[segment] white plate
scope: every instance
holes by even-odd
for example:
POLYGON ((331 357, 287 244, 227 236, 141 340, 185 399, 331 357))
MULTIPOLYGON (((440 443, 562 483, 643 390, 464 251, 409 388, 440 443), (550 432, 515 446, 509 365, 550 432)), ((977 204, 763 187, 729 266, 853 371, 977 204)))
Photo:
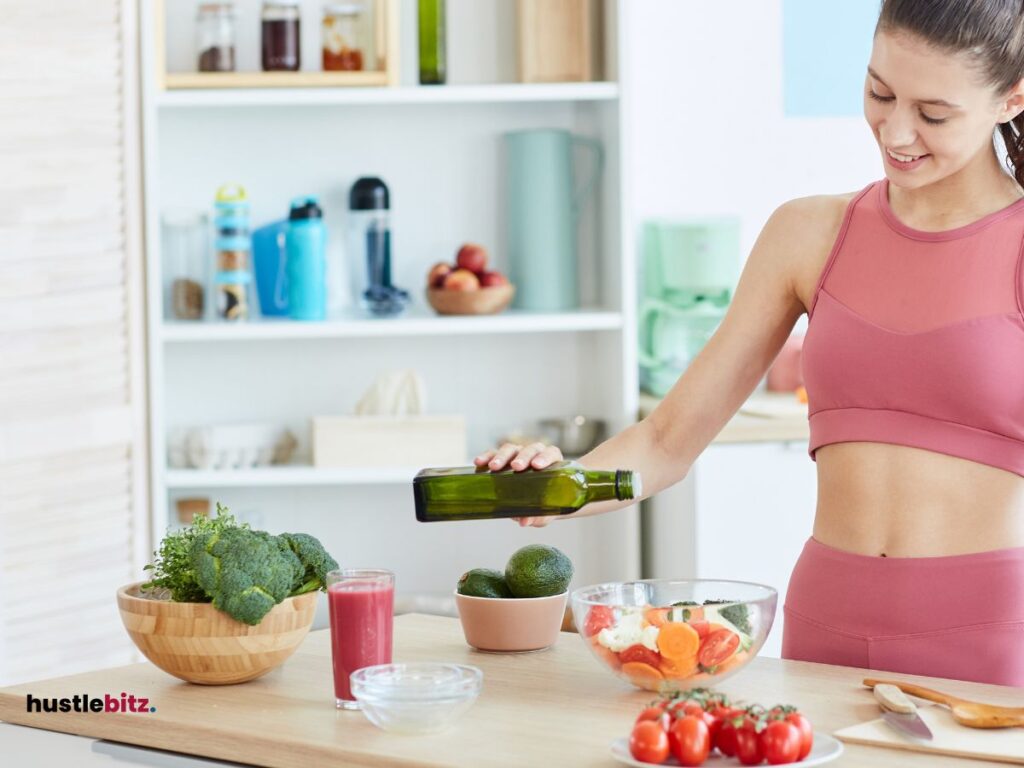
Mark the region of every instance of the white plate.
MULTIPOLYGON (((822 765, 836 760, 843 753, 843 746, 841 742, 829 735, 815 731, 812 750, 803 761, 789 764, 801 768, 822 765)), ((620 738, 613 741, 611 745, 612 756, 619 762, 638 768, 647 768, 656 764, 638 761, 631 756, 629 749, 628 738, 620 738)), ((736 766, 742 765, 736 757, 729 758, 714 750, 703 765, 715 767, 736 766)), ((663 765, 678 767, 679 763, 671 756, 663 765)))

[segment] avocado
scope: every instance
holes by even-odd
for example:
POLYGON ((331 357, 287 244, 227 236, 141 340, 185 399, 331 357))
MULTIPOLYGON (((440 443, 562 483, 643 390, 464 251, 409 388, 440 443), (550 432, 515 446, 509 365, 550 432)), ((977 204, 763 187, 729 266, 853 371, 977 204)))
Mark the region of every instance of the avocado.
POLYGON ((573 565, 567 556, 555 547, 541 544, 533 544, 520 548, 510 558, 505 569, 505 581, 514 596, 518 598, 542 597, 560 594, 566 591, 573 574, 573 565))
POLYGON ((467 572, 459 579, 457 590, 459 594, 470 596, 490 598, 509 598, 514 597, 506 583, 504 575, 498 570, 477 568, 467 572))

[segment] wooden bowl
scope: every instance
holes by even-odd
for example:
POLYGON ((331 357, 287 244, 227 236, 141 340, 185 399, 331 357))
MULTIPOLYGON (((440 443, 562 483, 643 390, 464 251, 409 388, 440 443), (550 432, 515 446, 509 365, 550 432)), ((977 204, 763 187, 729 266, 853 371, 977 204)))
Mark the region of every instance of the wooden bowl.
POLYGON ((233 684, 255 679, 283 663, 297 648, 311 627, 315 613, 317 593, 313 592, 287 599, 273 608, 258 625, 252 626, 239 622, 207 603, 182 603, 142 596, 141 582, 121 587, 116 594, 122 621, 132 640, 147 659, 164 671, 187 682, 211 685, 233 684))
POLYGON ((428 302, 435 311, 443 315, 478 315, 499 313, 508 307, 515 294, 515 286, 508 284, 463 291, 435 288, 428 288, 426 292, 428 302))

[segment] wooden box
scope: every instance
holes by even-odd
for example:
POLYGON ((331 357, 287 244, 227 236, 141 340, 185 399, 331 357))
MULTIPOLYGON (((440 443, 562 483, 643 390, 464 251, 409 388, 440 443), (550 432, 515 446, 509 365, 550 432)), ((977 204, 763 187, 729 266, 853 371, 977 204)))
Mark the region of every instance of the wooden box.
POLYGON ((518 68, 520 81, 526 83, 591 81, 599 78, 601 20, 599 0, 518 0, 518 68))
POLYGON ((312 419, 312 459, 314 467, 325 468, 460 466, 467 463, 466 421, 463 416, 422 415, 418 416, 319 416, 312 419))

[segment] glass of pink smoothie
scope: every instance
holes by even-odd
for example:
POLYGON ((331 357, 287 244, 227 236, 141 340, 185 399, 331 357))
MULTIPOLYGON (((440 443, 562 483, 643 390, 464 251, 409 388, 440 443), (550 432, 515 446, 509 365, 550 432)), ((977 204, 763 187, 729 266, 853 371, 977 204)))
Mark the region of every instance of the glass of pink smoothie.
POLYGON ((394 573, 388 570, 372 569, 341 569, 327 573, 327 590, 330 618, 335 695, 337 708, 359 709, 360 705, 354 698, 350 689, 350 674, 363 667, 391 663, 393 640, 394 573))

